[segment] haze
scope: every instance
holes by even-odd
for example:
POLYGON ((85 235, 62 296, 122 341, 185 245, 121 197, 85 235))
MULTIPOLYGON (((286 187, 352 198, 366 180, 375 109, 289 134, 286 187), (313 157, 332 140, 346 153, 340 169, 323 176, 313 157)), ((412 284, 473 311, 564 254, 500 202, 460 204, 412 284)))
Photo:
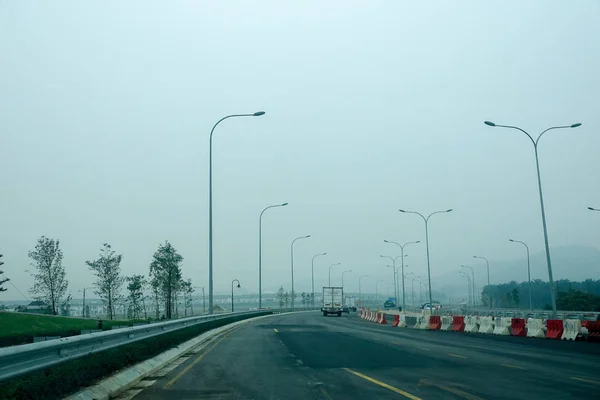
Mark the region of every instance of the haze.
MULTIPOLYGON (((28 253, 40 235, 60 239, 72 293, 95 282, 84 261, 96 258, 102 243, 107 242, 124 255, 123 274, 147 273, 152 253, 167 239, 184 255, 183 272, 198 286, 208 286, 208 135, 213 124, 225 115, 266 110, 265 117, 228 119, 216 129, 214 145, 214 293, 227 294, 235 277, 247 293, 257 293, 258 215, 269 204, 289 202, 289 206, 267 211, 263 221, 263 291, 290 288, 290 243, 296 236, 313 235, 295 244, 295 291, 310 291, 310 258, 321 251, 329 254, 316 260, 316 288, 327 284, 327 267, 334 262, 333 284, 338 284, 342 270, 354 270, 346 276, 347 291, 358 291, 358 275, 368 274, 363 291, 375 291, 375 282, 392 276, 380 254, 399 255, 397 247, 383 243, 383 239, 403 242, 426 239, 422 219, 397 212, 399 208, 427 213, 453 207, 453 213, 432 217, 430 225, 432 282, 435 289, 462 280, 456 271, 461 264, 475 265, 482 285, 485 269, 471 255, 485 255, 491 262, 524 260, 523 249, 507 241, 511 237, 529 243, 533 254, 544 251, 533 147, 521 132, 484 126, 484 120, 521 127, 536 135, 547 127, 582 122, 581 128, 549 132, 540 143, 540 159, 551 247, 599 247, 600 214, 587 211, 587 206, 600 207, 598 109, 600 86, 600 3, 593 1, 559 1, 363 2, 279 1, 49 2, 3 1, 0 7, 0 252, 5 255, 3 269, 13 284, 29 297, 28 253)), ((426 276, 425 245, 406 248, 408 270, 426 276)), ((568 263, 555 264, 555 279, 597 277, 598 270, 582 272, 568 263)), ((548 279, 544 261, 531 271, 534 278, 548 279)), ((22 298, 10 284, 0 300, 22 298)), ((524 271, 513 280, 527 279, 524 271)))

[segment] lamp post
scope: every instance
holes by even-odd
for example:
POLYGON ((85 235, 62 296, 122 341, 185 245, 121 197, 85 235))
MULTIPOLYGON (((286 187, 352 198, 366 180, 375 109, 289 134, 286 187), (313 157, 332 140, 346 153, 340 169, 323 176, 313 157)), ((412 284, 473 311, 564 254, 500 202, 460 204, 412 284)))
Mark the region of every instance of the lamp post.
POLYGON ((202 291, 202 298, 203 310, 203 314, 206 314, 205 301, 205 296, 204 287, 194 286, 194 288, 203 290, 202 291))
POLYGON ((241 288, 240 283, 238 279, 234 279, 233 281, 232 279, 231 296, 231 308, 232 314, 234 311, 234 282, 237 282, 237 288, 241 288))
POLYGON ((83 301, 82 308, 83 306, 82 313, 82 317, 87 319, 85 311, 86 293, 86 289, 91 289, 91 287, 84 287, 82 291, 81 289, 80 292, 83 292, 83 301))
POLYGON ((405 307, 405 291, 404 272, 404 257, 405 257, 404 253, 404 249, 407 245, 420 243, 420 241, 414 241, 408 242, 402 245, 400 243, 392 241, 384 240, 385 243, 390 243, 398 245, 401 249, 402 271, 401 270, 402 276, 402 288, 403 300, 402 298, 403 304, 403 310, 405 307))
POLYGON ((556 307, 556 288, 554 284, 552 270, 548 238, 544 205, 539 163, 538 148, 538 144, 541 137, 549 130, 571 128, 576 128, 582 125, 581 123, 576 123, 571 125, 561 126, 556 126, 548 128, 539 134, 539 136, 534 140, 532 136, 524 130, 516 126, 498 125, 489 121, 484 121, 485 124, 492 127, 497 127, 515 129, 520 131, 527 135, 527 136, 531 141, 534 147, 536 163, 538 186, 540 201, 541 212, 545 246, 546 257, 549 277, 549 281, 551 288, 551 296, 553 313, 553 317, 556 317, 557 308, 556 307))
POLYGON ((467 283, 468 287, 467 286, 468 300, 468 304, 471 308, 472 307, 472 303, 471 286, 471 279, 468 275, 468 274, 462 271, 459 271, 459 274, 465 278, 467 279, 467 283))
POLYGON ((258 112, 247 114, 234 114, 225 116, 216 122, 211 130, 209 138, 209 239, 208 237, 209 243, 209 314, 213 314, 214 309, 213 308, 213 204, 212 183, 213 179, 212 175, 212 152, 213 134, 216 127, 225 119, 237 117, 255 117, 264 115, 265 111, 258 111, 258 112))
POLYGON ((312 295, 312 306, 314 309, 314 299, 315 295, 314 286, 314 262, 315 258, 319 256, 323 256, 327 254, 326 252, 324 253, 322 253, 314 255, 312 259, 311 277, 312 295))
POLYGON ((428 235, 428 222, 431 216, 441 213, 447 213, 452 211, 452 209, 445 210, 441 211, 437 211, 430 214, 426 217, 422 214, 418 212, 412 211, 407 211, 400 209, 399 211, 403 213, 407 213, 416 214, 420 216, 424 221, 425 225, 426 237, 426 251, 427 255, 428 277, 429 295, 429 299, 430 305, 432 305, 431 288, 431 281, 430 260, 429 244, 428 235))
POLYGON ((329 285, 331 288, 331 268, 334 266, 340 265, 340 263, 334 263, 336 264, 331 264, 329 267, 329 285))
POLYGON ((353 271, 351 270, 347 270, 343 272, 342 275, 342 289, 344 286, 344 274, 351 272, 353 271))
POLYGON ((388 256, 380 255, 381 258, 386 258, 391 260, 393 264, 394 265, 390 266, 388 265, 387 267, 393 268, 393 272, 394 286, 395 296, 397 300, 397 298, 396 279, 396 270, 395 266, 396 264, 396 260, 402 256, 398 256, 394 258, 390 256, 388 256))
MULTIPOLYGON (((487 286, 490 286, 490 274, 489 261, 487 258, 480 256, 478 256, 474 255, 473 258, 477 259, 481 259, 485 260, 487 267, 487 286)), ((490 302, 489 307, 492 308, 492 302, 490 298, 490 302)))
POLYGON ((527 259, 528 283, 529 299, 529 306, 530 312, 532 309, 532 301, 531 286, 530 265, 530 255, 529 248, 526 243, 517 240, 509 239, 509 241, 515 243, 519 243, 525 246, 526 249, 527 259))
POLYGON ((359 278, 359 299, 360 299, 362 304, 364 305, 364 301, 362 299, 361 284, 361 280, 364 278, 370 276, 368 275, 364 275, 360 277, 359 278))
POLYGON ((473 301, 473 302, 474 307, 476 302, 475 291, 475 283, 474 270, 472 267, 468 266, 461 265, 461 268, 467 268, 471 270, 472 276, 472 283, 473 301))
POLYGON ((288 202, 280 204, 272 205, 268 206, 261 211, 259 218, 259 307, 257 308, 262 309, 262 217, 264 212, 270 208, 283 207, 288 205, 288 202))
POLYGON ((293 254, 294 248, 294 243, 298 240, 303 239, 310 238, 310 235, 308 235, 304 236, 298 237, 293 240, 291 244, 291 284, 292 288, 291 295, 292 296, 291 303, 292 309, 294 309, 295 292, 294 291, 294 258, 293 254))

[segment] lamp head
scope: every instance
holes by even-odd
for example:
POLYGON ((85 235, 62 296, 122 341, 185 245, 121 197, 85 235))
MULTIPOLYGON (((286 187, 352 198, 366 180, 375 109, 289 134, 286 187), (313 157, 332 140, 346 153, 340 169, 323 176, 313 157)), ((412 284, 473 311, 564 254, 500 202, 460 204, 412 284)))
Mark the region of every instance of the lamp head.
POLYGON ((485 124, 489 126, 494 127, 496 126, 496 124, 490 121, 484 121, 485 124))
POLYGON ((253 116, 261 116, 265 114, 265 111, 260 111, 253 113, 253 116))

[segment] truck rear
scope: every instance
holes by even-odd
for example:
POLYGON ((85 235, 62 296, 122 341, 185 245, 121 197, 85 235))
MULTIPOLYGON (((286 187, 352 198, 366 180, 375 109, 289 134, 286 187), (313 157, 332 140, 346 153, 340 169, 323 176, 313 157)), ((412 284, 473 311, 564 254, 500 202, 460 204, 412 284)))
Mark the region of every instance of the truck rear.
POLYGON ((321 310, 324 316, 334 314, 341 318, 342 313, 343 301, 343 287, 323 287, 323 300, 321 310))

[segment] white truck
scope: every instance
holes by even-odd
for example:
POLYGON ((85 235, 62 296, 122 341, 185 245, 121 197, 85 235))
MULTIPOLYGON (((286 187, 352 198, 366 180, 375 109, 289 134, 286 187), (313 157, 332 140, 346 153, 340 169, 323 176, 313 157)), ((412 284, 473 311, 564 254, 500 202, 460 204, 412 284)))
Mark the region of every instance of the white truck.
POLYGON ((330 314, 334 314, 341 318, 343 307, 343 287, 323 287, 323 300, 321 310, 324 317, 330 314))

